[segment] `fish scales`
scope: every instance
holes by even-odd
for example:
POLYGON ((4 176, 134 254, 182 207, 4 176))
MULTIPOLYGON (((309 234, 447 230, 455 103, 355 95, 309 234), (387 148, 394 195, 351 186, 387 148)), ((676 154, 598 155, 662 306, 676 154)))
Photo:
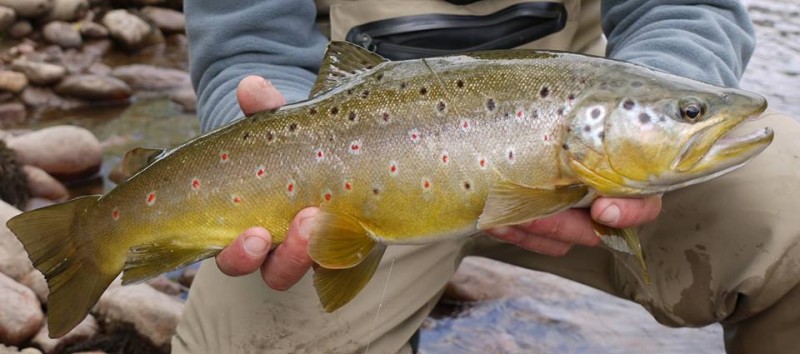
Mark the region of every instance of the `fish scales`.
MULTIPOLYGON (((285 238, 291 218, 302 208, 320 205, 322 212, 311 235, 309 253, 320 266, 315 273, 315 285, 324 308, 330 312, 352 300, 373 274, 387 244, 421 243, 473 234, 476 230, 535 219, 591 201, 596 195, 629 196, 659 193, 712 178, 739 166, 770 144, 772 131, 716 144, 730 129, 766 108, 763 98, 737 90, 717 88, 620 62, 562 52, 512 51, 487 52, 393 63, 347 43, 332 42, 311 99, 273 111, 254 114, 190 141, 162 155, 104 196, 88 196, 16 217, 7 224, 22 241, 38 269, 47 276, 50 289, 50 329, 54 337, 65 333, 81 320, 111 280, 124 269, 123 283, 135 282, 218 253, 243 230, 256 224, 270 229, 275 247, 285 238), (708 119, 686 118, 701 109, 708 119), (42 234, 48 235, 49 242, 33 241, 42 234)), ((646 269, 634 231, 597 227, 597 233, 611 249, 635 255, 646 269)))

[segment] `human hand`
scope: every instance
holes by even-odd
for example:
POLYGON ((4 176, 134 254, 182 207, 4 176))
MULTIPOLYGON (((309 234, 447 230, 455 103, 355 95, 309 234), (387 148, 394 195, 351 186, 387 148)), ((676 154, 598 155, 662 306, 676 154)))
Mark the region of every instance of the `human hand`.
POLYGON ((558 214, 519 225, 499 227, 487 230, 488 233, 498 239, 511 243, 528 250, 552 256, 563 256, 576 244, 588 246, 596 246, 601 241, 594 233, 592 220, 607 226, 618 228, 634 227, 654 220, 661 211, 661 196, 649 196, 642 198, 599 198, 594 201, 589 211, 582 209, 569 209, 558 214))
MULTIPOLYGON (((286 290, 299 281, 314 263, 308 255, 308 239, 313 220, 318 212, 318 208, 307 208, 298 212, 291 223, 284 242, 271 251, 271 237, 269 232, 261 227, 254 227, 246 230, 221 252, 216 257, 218 268, 224 273, 231 276, 239 276, 252 273, 260 269, 262 278, 267 285, 276 290, 286 290)), ((247 76, 237 86, 237 98, 241 109, 246 116, 260 111, 277 109, 286 103, 282 94, 266 80, 257 76, 247 76)))

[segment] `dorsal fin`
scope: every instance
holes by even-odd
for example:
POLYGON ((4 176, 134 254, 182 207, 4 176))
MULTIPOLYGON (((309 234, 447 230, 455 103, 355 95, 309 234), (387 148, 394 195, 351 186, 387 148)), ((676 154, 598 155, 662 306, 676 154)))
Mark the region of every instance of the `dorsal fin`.
POLYGON ((167 150, 163 149, 141 148, 135 148, 127 152, 122 160, 109 175, 109 178, 115 183, 120 184, 126 181, 131 177, 158 159, 167 150))
POLYGON ((362 72, 367 71, 388 60, 357 45, 348 42, 340 41, 331 41, 328 46, 322 62, 316 82, 311 91, 310 97, 314 97, 328 90, 345 82, 353 76, 362 72))

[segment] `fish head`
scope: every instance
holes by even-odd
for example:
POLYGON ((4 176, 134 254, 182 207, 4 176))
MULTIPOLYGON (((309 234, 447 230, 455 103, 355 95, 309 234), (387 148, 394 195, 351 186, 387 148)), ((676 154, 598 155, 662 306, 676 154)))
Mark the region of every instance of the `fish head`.
POLYGON ((568 163, 579 179, 605 196, 628 196, 657 194, 709 180, 738 168, 760 153, 771 143, 774 134, 770 128, 764 128, 742 135, 739 128, 747 121, 756 119, 767 107, 767 101, 759 95, 741 90, 714 86, 688 79, 647 70, 642 73, 629 71, 623 80, 618 77, 586 91, 573 111, 564 147, 568 163))

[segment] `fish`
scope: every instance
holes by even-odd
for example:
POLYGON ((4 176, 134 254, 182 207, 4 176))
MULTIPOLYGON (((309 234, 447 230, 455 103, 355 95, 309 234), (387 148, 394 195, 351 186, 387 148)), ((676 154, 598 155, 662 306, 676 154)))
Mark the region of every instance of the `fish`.
MULTIPOLYGON (((309 99, 266 112, 249 115, 169 150, 137 149, 130 152, 121 165, 131 177, 106 194, 86 196, 17 215, 6 223, 24 246, 36 268, 45 275, 49 287, 48 322, 51 337, 63 336, 83 319, 110 283, 122 273, 122 284, 136 283, 215 255, 245 229, 258 224, 272 231, 273 247, 284 239, 293 216, 304 207, 321 207, 310 234, 309 254, 315 263, 314 286, 323 308, 330 313, 350 302, 372 277, 388 245, 423 244, 451 238, 465 237, 490 228, 522 223, 575 207, 584 207, 600 196, 633 197, 659 194, 712 179, 737 169, 766 149, 775 135, 769 127, 742 135, 735 129, 764 112, 768 102, 756 93, 711 85, 626 62, 566 52, 516 49, 482 52, 394 62, 347 42, 330 42, 309 99)), ((596 224, 596 233, 611 251, 633 255, 647 269, 635 229, 616 229, 596 224)))

